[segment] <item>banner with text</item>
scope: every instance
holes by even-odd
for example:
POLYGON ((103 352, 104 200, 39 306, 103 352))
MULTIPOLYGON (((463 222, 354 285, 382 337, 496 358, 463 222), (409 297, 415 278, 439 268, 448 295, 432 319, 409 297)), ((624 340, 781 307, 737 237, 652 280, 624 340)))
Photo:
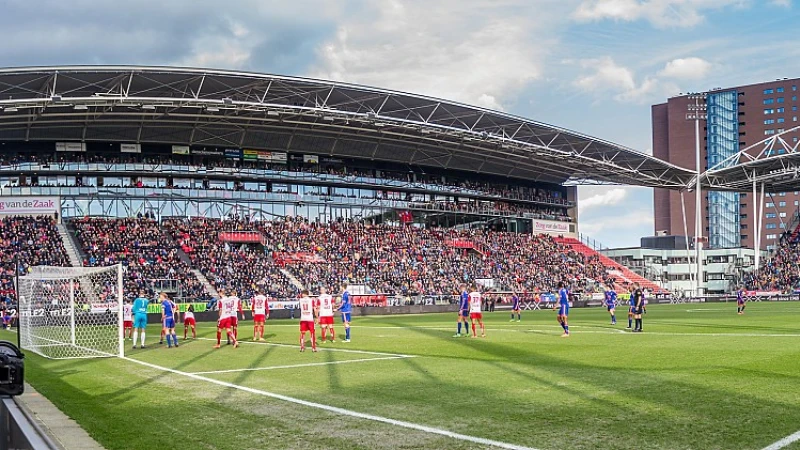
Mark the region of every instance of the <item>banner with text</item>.
POLYGON ((24 215, 31 214, 35 214, 48 215, 60 212, 60 201, 58 197, 0 197, 0 215, 11 215, 20 214, 24 215))
POLYGON ((241 160, 242 158, 242 150, 240 149, 236 149, 228 148, 224 150, 224 152, 225 158, 232 159, 241 160))
POLYGON ((139 144, 127 144, 124 143, 120 144, 120 151, 124 153, 141 153, 141 145, 139 144))
POLYGON ((56 145, 56 151, 63 152, 86 152, 86 144, 79 142, 56 142, 55 147, 56 145))
POLYGON ((559 235, 568 234, 575 234, 570 232, 569 222, 550 221, 534 219, 533 222, 534 233, 555 234, 559 235))

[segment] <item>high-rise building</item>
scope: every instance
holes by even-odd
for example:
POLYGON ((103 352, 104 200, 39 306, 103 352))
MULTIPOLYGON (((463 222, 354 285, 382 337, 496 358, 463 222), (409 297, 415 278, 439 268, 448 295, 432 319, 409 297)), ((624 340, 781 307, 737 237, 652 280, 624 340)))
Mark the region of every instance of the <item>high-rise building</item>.
MULTIPOLYGON (((716 88, 704 93, 705 117, 700 122, 701 171, 710 168, 754 144, 789 129, 800 126, 798 120, 800 103, 798 99, 800 79, 781 79, 770 82, 727 88, 716 88)), ((713 248, 754 247, 756 229, 753 211, 753 192, 741 193, 719 192, 703 192, 703 236, 708 238, 707 246, 713 248)), ((689 116, 696 101, 688 95, 681 95, 670 99, 665 103, 652 106, 653 155, 658 158, 689 169, 695 170, 695 123, 689 116)), ((682 202, 680 193, 656 188, 654 194, 655 234, 684 235, 684 221, 682 211, 685 207, 687 235, 694 236, 695 210, 695 193, 685 193, 682 202)), ((775 246, 783 231, 791 226, 800 207, 800 191, 767 194, 764 203, 762 226, 762 249, 768 250, 775 246)), ((789 146, 797 146, 800 133, 796 130, 781 136, 789 146)), ((754 148, 749 154, 758 154, 764 148, 754 148)), ((776 153, 785 151, 781 147, 776 153)))

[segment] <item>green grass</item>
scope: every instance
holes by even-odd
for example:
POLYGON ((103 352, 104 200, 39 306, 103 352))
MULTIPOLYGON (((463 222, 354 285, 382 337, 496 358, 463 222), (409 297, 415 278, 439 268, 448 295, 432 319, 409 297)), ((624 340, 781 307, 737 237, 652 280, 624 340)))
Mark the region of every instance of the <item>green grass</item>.
MULTIPOLYGON (((623 333, 625 316, 615 328, 608 325, 608 314, 602 309, 571 309, 571 338, 562 339, 552 311, 524 312, 522 322, 509 323, 507 312, 487 314, 487 339, 453 338, 455 314, 354 318, 353 343, 323 344, 327 348, 402 354, 415 357, 333 364, 329 363, 386 356, 332 351, 298 353, 296 321, 268 321, 269 342, 287 346, 252 344, 213 350, 210 340, 186 341, 176 350, 157 346, 157 328, 148 329, 149 349, 128 351, 130 358, 185 372, 250 369, 326 362, 316 366, 203 374, 208 378, 300 399, 518 445, 546 449, 760 449, 800 429, 800 303, 750 303, 745 316, 736 316, 734 304, 650 305, 643 334, 623 333)), ((386 448, 484 448, 479 444, 338 414, 203 381, 118 359, 51 361, 29 353, 26 363, 29 382, 81 425, 107 449, 200 448, 216 449, 305 448, 363 449, 386 448)), ((200 324, 200 337, 211 338, 215 332, 211 324, 200 324)), ((253 328, 243 325, 239 335, 247 338, 253 328)), ((337 337, 343 337, 343 328, 337 323, 337 337)))

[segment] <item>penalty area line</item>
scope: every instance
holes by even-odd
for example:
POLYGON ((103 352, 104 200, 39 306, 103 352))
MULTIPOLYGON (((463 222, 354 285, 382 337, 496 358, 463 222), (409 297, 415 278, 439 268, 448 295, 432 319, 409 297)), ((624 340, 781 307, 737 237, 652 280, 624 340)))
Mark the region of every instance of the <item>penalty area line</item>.
MULTIPOLYGON (((349 349, 323 347, 317 346, 318 350, 323 351, 327 351, 362 354, 395 357, 411 357, 416 355, 397 354, 393 353, 375 352, 369 351, 349 349)), ((238 340, 240 344, 262 345, 292 348, 298 349, 300 345, 263 342, 256 342, 238 340)), ((197 338, 197 340, 216 341, 216 339, 210 338, 197 338)))
POLYGON ((283 369, 298 368, 333 365, 338 364, 357 363, 386 360, 413 358, 414 356, 390 356, 388 357, 366 358, 349 360, 333 361, 313 363, 296 364, 290 365, 271 366, 254 368, 234 369, 211 371, 190 372, 195 375, 233 373, 252 371, 276 370, 283 369))
POLYGON ((243 386, 210 378, 200 375, 181 371, 126 357, 121 358, 125 360, 154 369, 217 385, 287 402, 327 411, 333 413, 372 421, 443 436, 463 441, 489 446, 512 450, 537 450, 537 449, 453 432, 446 430, 394 419, 368 414, 328 405, 321 404, 263 390, 243 386))
POLYGON ((800 431, 797 432, 778 441, 764 448, 763 450, 778 450, 787 447, 793 443, 800 440, 800 431))

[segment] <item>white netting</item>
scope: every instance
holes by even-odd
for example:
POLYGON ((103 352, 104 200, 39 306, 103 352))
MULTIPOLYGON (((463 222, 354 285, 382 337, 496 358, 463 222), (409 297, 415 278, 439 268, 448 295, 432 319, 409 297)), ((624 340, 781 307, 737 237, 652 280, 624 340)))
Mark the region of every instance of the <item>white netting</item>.
POLYGON ((19 301, 20 339, 23 350, 32 351, 46 357, 56 359, 122 356, 122 314, 119 307, 121 298, 121 265, 107 267, 91 268, 56 267, 44 266, 34 267, 28 275, 19 278, 19 301))

